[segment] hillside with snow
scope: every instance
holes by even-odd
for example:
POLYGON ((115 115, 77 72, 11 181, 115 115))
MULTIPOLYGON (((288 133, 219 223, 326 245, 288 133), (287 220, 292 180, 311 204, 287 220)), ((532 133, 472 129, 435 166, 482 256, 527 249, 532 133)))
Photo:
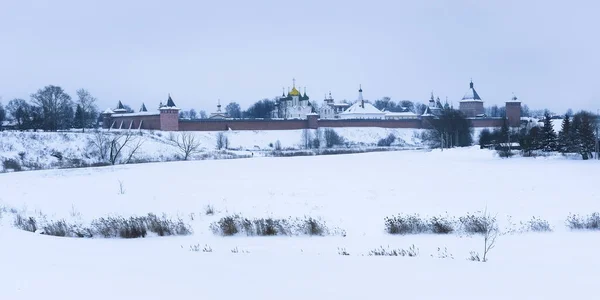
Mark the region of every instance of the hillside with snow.
MULTIPOLYGON (((200 145, 199 151, 193 154, 191 159, 243 157, 258 155, 274 150, 274 146, 278 141, 283 149, 302 149, 303 130, 251 131, 230 131, 222 132, 229 142, 227 155, 223 155, 216 150, 218 132, 175 132, 147 131, 133 131, 135 140, 124 149, 124 154, 128 154, 132 145, 139 142, 140 146, 132 157, 132 162, 154 162, 180 160, 182 155, 180 150, 174 142, 184 134, 191 134, 200 145)), ((29 132, 5 131, 0 133, 0 162, 9 159, 17 160, 24 170, 77 167, 105 163, 97 154, 97 150, 91 143, 95 140, 97 132, 29 132)), ((375 146, 379 140, 391 134, 398 138, 394 144, 397 147, 413 148, 423 146, 419 134, 422 130, 410 129, 359 128, 336 128, 335 131, 342 136, 349 147, 375 146)), ((126 131, 101 130, 110 137, 126 131)), ((307 130, 313 139, 316 134, 316 130, 307 130)), ((0 172, 5 170, 0 164, 0 172)))
MULTIPOLYGON (((368 299, 394 296, 421 299, 564 299, 589 297, 596 293, 597 249, 600 245, 595 231, 569 229, 567 220, 572 214, 587 216, 600 210, 600 195, 596 189, 593 174, 600 166, 597 161, 566 160, 554 157, 501 159, 493 152, 473 147, 449 150, 384 152, 361 154, 283 158, 257 157, 240 160, 204 160, 0 174, 0 257, 4 258, 0 275, 0 299, 60 298, 65 299, 146 299, 186 298, 194 294, 209 299, 368 299), (190 235, 163 237, 152 235, 136 239, 59 237, 19 230, 14 226, 16 218, 35 221, 38 228, 57 220, 86 227, 96 220, 110 216, 143 216, 149 213, 180 220, 189 226, 190 235), (483 236, 457 227, 449 234, 423 233, 391 234, 386 229, 385 217, 417 214, 421 219, 437 216, 459 223, 458 219, 485 210, 496 218, 500 233, 486 263, 469 260, 473 252, 483 254, 483 236), (312 218, 330 230, 325 234, 312 236, 299 233, 274 236, 254 236, 239 232, 233 236, 223 236, 213 229, 226 218, 236 216, 249 219, 302 220, 312 218), (415 256, 376 256, 377 249, 414 249, 415 256)), ((252 137, 254 141, 270 141, 273 137, 252 137)))

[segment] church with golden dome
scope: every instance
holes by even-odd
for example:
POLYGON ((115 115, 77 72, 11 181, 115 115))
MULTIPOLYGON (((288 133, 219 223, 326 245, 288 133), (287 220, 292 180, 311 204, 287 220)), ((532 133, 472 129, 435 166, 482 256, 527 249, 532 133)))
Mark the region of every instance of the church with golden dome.
POLYGON ((313 112, 313 109, 309 101, 309 98, 306 93, 306 88, 304 88, 304 95, 296 88, 295 83, 295 79, 293 79, 293 85, 291 90, 288 89, 287 96, 284 89, 282 96, 277 99, 275 109, 273 113, 273 118, 292 119, 306 119, 307 115, 313 112))

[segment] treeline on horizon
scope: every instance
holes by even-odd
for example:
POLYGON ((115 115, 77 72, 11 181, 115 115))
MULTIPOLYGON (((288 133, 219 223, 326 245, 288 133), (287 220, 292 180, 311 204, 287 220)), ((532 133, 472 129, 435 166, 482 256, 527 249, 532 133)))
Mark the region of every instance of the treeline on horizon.
POLYGON ((580 154, 583 160, 587 160, 593 158, 593 154, 596 150, 597 136, 598 116, 590 112, 582 111, 574 114, 570 111, 564 115, 562 122, 560 131, 557 133, 554 129, 552 122, 552 115, 548 112, 545 114, 542 127, 535 123, 528 123, 517 130, 511 130, 506 124, 499 129, 492 130, 486 129, 482 130, 479 137, 479 143, 481 148, 492 147, 499 150, 500 155, 504 157, 509 157, 513 155, 510 145, 517 142, 523 156, 528 157, 533 156, 540 152, 544 153, 557 152, 564 154, 580 154))

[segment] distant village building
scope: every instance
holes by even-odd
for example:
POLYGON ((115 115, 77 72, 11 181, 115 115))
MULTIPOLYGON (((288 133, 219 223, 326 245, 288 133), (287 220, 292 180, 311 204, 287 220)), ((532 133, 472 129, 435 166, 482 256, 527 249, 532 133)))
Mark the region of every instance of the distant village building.
POLYGON ((469 89, 459 103, 459 110, 464 113, 468 117, 484 117, 484 108, 483 101, 475 90, 473 82, 471 80, 469 89))
POLYGON ((361 85, 359 88, 359 95, 357 101, 347 109, 343 112, 339 114, 340 119, 384 119, 386 113, 381 111, 374 106, 363 98, 363 91, 361 85))
POLYGON ((209 118, 210 119, 224 119, 228 118, 228 116, 226 112, 222 112, 221 109, 220 99, 218 100, 217 111, 212 113, 211 114, 209 118))
POLYGON ((348 103, 335 103, 330 91, 329 95, 325 97, 323 105, 319 109, 319 115, 321 119, 338 119, 340 113, 344 112, 352 104, 348 103))
POLYGON ((276 107, 272 115, 277 118, 292 119, 306 119, 307 115, 313 112, 313 109, 309 101, 309 98, 306 93, 306 88, 304 88, 304 95, 301 94, 299 90, 295 86, 295 79, 293 79, 293 86, 286 96, 284 91, 281 97, 276 100, 276 107))

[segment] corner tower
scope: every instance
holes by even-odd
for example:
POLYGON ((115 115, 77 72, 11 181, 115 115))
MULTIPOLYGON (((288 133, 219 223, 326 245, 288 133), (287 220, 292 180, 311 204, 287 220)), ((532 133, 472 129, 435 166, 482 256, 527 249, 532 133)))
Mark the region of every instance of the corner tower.
POLYGON ((462 99, 459 103, 459 110, 464 113, 468 117, 475 117, 484 115, 484 110, 483 101, 475 90, 473 82, 471 81, 469 86, 469 90, 465 94, 462 99))
POLYGON ((177 107, 169 94, 168 98, 167 103, 159 108, 160 114, 160 130, 167 131, 179 131, 179 108, 177 107))

